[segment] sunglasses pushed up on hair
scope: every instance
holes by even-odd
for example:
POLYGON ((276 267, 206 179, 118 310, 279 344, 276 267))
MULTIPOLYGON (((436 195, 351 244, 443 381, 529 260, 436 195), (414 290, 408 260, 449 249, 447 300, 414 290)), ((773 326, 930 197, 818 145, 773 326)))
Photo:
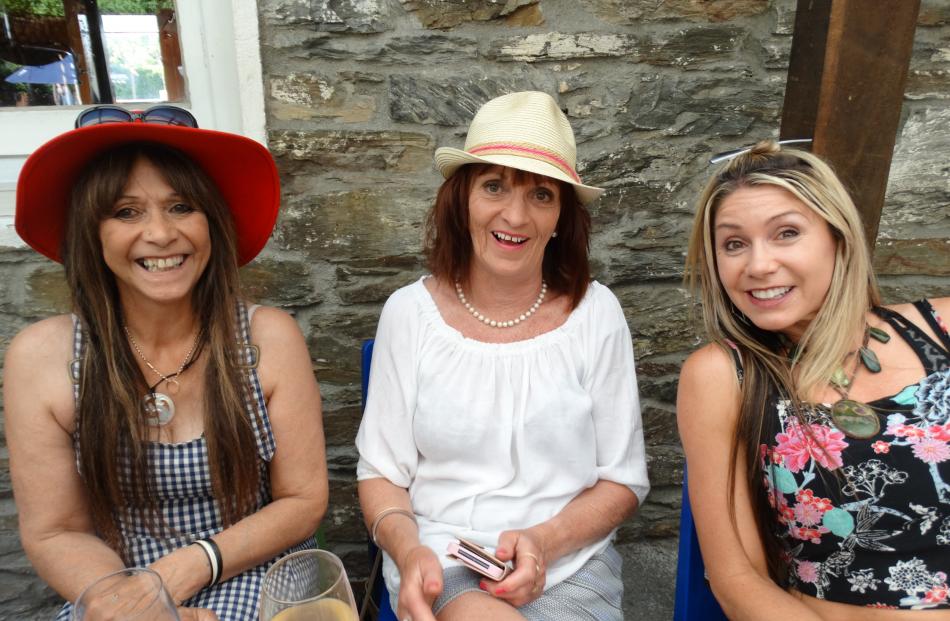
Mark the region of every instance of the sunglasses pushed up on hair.
POLYGON ((131 111, 121 107, 112 105, 99 105, 88 108, 80 112, 75 123, 75 129, 104 124, 138 122, 171 126, 198 128, 198 124, 195 118, 189 111, 176 106, 161 104, 149 108, 143 111, 131 111))
MULTIPOLYGON (((755 145, 746 146, 718 153, 711 157, 709 161, 710 164, 717 164, 721 162, 733 159, 752 150, 755 145)), ((813 138, 804 138, 800 139, 788 139, 775 141, 778 146, 791 145, 805 145, 813 142, 813 138)))

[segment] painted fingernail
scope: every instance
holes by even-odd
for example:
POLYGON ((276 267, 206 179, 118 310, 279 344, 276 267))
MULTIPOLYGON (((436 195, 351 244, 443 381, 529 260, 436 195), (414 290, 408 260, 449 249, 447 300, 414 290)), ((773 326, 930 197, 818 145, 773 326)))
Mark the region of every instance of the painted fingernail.
POLYGON ((495 592, 495 595, 501 595, 507 592, 506 591, 506 590, 502 588, 498 588, 495 592))
POLYGON ((487 586, 485 582, 484 581, 480 581, 479 584, 479 588, 484 591, 487 591, 487 586))

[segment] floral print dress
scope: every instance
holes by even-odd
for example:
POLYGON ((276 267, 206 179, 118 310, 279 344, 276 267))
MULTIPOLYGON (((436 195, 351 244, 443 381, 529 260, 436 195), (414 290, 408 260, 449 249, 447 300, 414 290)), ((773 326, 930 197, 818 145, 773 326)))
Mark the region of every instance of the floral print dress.
POLYGON ((773 399, 775 416, 761 449, 767 493, 775 515, 774 529, 786 549, 791 586, 808 595, 837 602, 881 608, 906 609, 948 609, 948 577, 950 570, 950 348, 949 332, 927 301, 914 303, 942 340, 942 346, 902 316, 885 308, 874 311, 913 347, 924 365, 925 375, 918 383, 906 387, 897 394, 870 403, 881 419, 881 432, 867 440, 849 438, 833 425, 827 406, 808 407, 803 413, 804 425, 784 400, 773 399))

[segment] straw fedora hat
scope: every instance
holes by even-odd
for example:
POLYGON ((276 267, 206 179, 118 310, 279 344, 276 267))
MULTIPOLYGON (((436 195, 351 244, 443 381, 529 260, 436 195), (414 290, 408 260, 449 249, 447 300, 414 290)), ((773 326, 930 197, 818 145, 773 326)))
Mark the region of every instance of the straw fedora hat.
POLYGON ((15 229, 20 238, 38 252, 55 261, 62 262, 61 254, 72 188, 83 168, 100 153, 127 143, 156 143, 177 149, 193 160, 213 181, 230 209, 236 229, 239 265, 247 264, 263 249, 275 225, 280 203, 280 184, 275 162, 264 146, 244 136, 212 130, 137 122, 120 122, 83 127, 58 135, 34 151, 26 161, 19 175, 16 194, 15 229))
POLYGON ((463 150, 445 147, 436 150, 434 160, 444 178, 449 179, 458 168, 466 164, 477 163, 500 165, 538 174, 563 181, 573 186, 581 203, 588 204, 605 192, 602 188, 584 185, 576 171, 576 146, 573 132, 566 117, 552 97, 543 92, 528 91, 508 94, 488 101, 477 112, 470 125, 463 150))

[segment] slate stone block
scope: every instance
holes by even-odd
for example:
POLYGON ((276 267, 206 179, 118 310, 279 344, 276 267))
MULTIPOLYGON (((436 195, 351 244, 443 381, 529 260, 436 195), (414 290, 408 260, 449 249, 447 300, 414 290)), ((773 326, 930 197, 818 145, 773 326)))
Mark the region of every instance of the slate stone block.
POLYGON ((364 123, 373 119, 377 110, 380 94, 369 84, 383 81, 382 76, 370 76, 363 74, 350 78, 342 76, 325 76, 309 73, 290 73, 292 74, 273 76, 270 80, 270 110, 276 120, 305 120, 325 118, 334 119, 344 123, 364 123))
POLYGON ((393 75, 390 79, 390 116, 394 121, 406 123, 430 124, 460 128, 464 131, 479 108, 490 99, 512 92, 526 90, 539 90, 551 92, 553 84, 533 82, 531 78, 517 74, 507 77, 483 77, 477 78, 453 76, 436 80, 413 74, 393 75))
POLYGON ((379 33, 392 29, 389 10, 389 3, 384 0, 311 0, 311 12, 313 20, 318 30, 324 30, 334 32, 351 32, 363 34, 379 33))
MULTIPOLYGON (((440 29, 448 29, 467 22, 497 20, 495 19, 510 17, 517 12, 526 13, 523 9, 536 6, 540 0, 400 0, 404 8, 415 16, 425 28, 440 29)), ((530 12, 532 19, 521 18, 521 25, 537 25, 541 24, 540 11, 535 10, 530 12)))

